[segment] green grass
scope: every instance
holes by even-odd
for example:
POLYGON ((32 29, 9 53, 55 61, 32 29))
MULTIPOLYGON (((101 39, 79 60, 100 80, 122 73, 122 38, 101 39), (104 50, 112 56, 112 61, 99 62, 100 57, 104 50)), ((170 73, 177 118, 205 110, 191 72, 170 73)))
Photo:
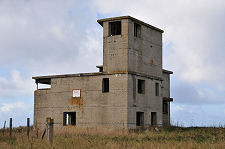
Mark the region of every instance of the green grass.
POLYGON ((54 132, 54 141, 52 145, 47 142, 45 137, 43 140, 40 139, 41 133, 40 131, 38 139, 32 130, 29 139, 26 135, 25 127, 22 131, 17 131, 17 128, 15 129, 11 138, 8 135, 8 130, 6 130, 5 135, 2 134, 2 130, 0 130, 0 148, 11 148, 22 149, 26 148, 41 149, 49 148, 62 149, 84 148, 85 149, 94 148, 99 149, 104 148, 146 148, 169 149, 196 149, 200 148, 209 149, 225 149, 225 128, 205 127, 191 127, 187 128, 181 127, 168 127, 166 128, 158 128, 158 132, 154 128, 150 128, 142 131, 134 130, 127 131, 127 130, 99 129, 65 129, 54 132))

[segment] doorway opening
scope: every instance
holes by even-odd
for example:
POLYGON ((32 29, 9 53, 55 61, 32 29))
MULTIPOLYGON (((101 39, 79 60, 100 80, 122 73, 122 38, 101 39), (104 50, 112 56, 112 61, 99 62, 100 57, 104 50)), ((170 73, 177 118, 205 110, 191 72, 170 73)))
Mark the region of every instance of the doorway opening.
POLYGON ((136 115, 136 126, 144 126, 144 112, 137 112, 136 115))
POLYGON ((154 125, 152 126, 157 125, 157 113, 155 112, 151 112, 151 125, 154 125))

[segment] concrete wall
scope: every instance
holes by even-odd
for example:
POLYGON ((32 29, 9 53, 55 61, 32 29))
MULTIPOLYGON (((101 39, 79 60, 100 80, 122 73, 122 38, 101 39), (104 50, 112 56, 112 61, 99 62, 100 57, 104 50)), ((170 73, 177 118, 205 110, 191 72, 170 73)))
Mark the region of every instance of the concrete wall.
POLYGON ((96 127, 131 128, 136 128, 136 112, 144 112, 144 123, 145 127, 151 126, 151 112, 157 112, 157 125, 167 124, 170 120, 170 112, 166 115, 162 113, 162 97, 169 97, 169 74, 163 74, 164 78, 164 81, 160 81, 132 74, 114 74, 112 75, 82 76, 82 77, 53 78, 51 81, 51 89, 39 90, 35 90, 34 105, 34 124, 38 121, 38 127, 44 127, 46 117, 50 117, 54 119, 55 127, 63 127, 63 112, 76 112, 77 116, 77 123, 76 127, 96 127), (109 78, 109 93, 102 93, 102 78, 109 78), (143 94, 138 93, 138 79, 145 80, 145 90, 143 94), (72 89, 81 89, 81 98, 72 98, 72 89), (159 83, 159 96, 155 96, 155 82, 159 83))
POLYGON ((131 128, 136 128, 136 112, 144 112, 144 123, 145 127, 147 127, 151 125, 151 112, 157 112, 157 123, 158 125, 162 125, 162 92, 160 88, 159 92, 159 96, 155 96, 155 84, 156 82, 160 84, 158 85, 161 85, 161 82, 156 80, 148 79, 150 78, 142 77, 138 76, 129 74, 128 79, 128 127, 131 128), (138 84, 138 79, 145 80, 145 90, 144 94, 141 94, 137 92, 138 84))
POLYGON ((51 89, 45 90, 36 90, 34 98, 34 124, 37 120, 38 124, 38 127, 44 127, 46 117, 50 117, 54 119, 55 127, 59 127, 63 126, 63 112, 76 112, 77 118, 77 123, 76 127, 110 127, 127 128, 127 94, 128 96, 127 85, 128 79, 127 74, 115 74, 113 75, 105 75, 76 77, 60 78, 53 78, 51 81, 51 89), (102 93, 102 78, 109 78, 109 93, 102 93), (72 89, 81 89, 81 98, 72 98, 72 89))
POLYGON ((144 25, 140 24, 141 26, 141 37, 135 37, 134 34, 134 25, 135 21, 129 20, 129 41, 128 39, 129 44, 128 49, 129 47, 128 54, 128 67, 129 71, 137 72, 145 74, 149 74, 155 76, 161 77, 162 75, 162 33, 158 31, 152 29, 144 25))
POLYGON ((122 20, 121 21, 121 35, 109 36, 109 22, 104 22, 103 25, 103 72, 107 72, 111 73, 116 72, 127 72, 128 68, 128 25, 128 19, 124 19, 122 20))
MULTIPOLYGON (((163 73, 163 81, 164 79, 162 86, 163 86, 162 91, 163 97, 171 98, 170 97, 170 75, 167 73, 163 73)), ((163 116, 163 124, 165 125, 169 125, 170 123, 170 102, 168 102, 168 113, 164 113, 163 116)))
POLYGON ((128 72, 128 71, 141 73, 155 76, 162 77, 162 33, 146 26, 141 24, 141 38, 137 37, 134 37, 134 21, 130 19, 121 19, 121 35, 109 36, 109 22, 104 22, 103 25, 103 71, 111 73, 116 72, 116 73, 121 72, 128 72))

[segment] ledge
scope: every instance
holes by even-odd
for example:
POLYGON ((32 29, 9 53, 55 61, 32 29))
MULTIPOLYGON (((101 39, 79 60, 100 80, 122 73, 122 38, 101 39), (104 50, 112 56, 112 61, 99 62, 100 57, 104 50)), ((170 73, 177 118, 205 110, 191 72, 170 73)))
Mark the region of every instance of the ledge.
POLYGON ((162 72, 165 73, 169 74, 173 74, 173 72, 165 69, 162 69, 162 72))

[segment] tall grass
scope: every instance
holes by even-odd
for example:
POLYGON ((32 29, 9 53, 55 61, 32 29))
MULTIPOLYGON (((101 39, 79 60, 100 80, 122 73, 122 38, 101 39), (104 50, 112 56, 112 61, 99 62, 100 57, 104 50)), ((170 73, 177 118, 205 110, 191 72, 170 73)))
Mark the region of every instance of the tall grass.
POLYGON ((128 130, 100 128, 92 129, 69 128, 67 127, 63 129, 55 130, 54 135, 54 141, 52 145, 47 142, 45 137, 42 141, 40 136, 41 136, 42 131, 39 131, 39 135, 37 139, 35 131, 31 131, 29 139, 26 135, 26 127, 13 128, 13 134, 11 138, 8 135, 8 130, 6 130, 5 135, 2 134, 2 130, 0 130, 0 149, 15 148, 22 149, 31 148, 35 149, 56 148, 62 149, 85 148, 94 148, 99 149, 104 148, 132 148, 139 148, 174 149, 191 149, 195 148, 214 149, 221 149, 225 148, 225 127, 190 127, 186 128, 182 127, 160 127, 156 129, 153 127, 143 130, 128 130))

